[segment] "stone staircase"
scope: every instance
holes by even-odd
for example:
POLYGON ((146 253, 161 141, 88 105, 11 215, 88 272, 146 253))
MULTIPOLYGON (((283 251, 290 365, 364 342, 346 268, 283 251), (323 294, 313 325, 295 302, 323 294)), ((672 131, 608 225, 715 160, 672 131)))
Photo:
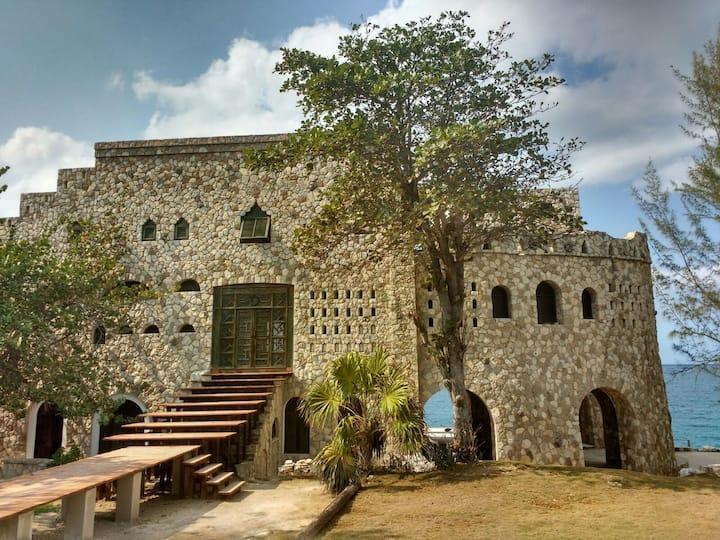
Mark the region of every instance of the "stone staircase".
POLYGON ((189 387, 181 389, 174 401, 161 404, 163 410, 150 412, 143 415, 145 421, 122 425, 126 433, 106 438, 121 447, 130 444, 200 444, 202 449, 200 454, 183 462, 184 492, 192 494, 198 491, 202 498, 215 494, 221 497, 230 497, 241 491, 246 479, 252 477, 254 455, 260 430, 279 388, 292 373, 289 369, 211 372, 202 377, 201 381, 189 387))

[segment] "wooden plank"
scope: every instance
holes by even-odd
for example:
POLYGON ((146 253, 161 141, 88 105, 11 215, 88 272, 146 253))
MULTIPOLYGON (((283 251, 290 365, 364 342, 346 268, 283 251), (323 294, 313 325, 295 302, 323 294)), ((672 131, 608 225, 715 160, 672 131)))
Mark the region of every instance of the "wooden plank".
POLYGON ((272 392, 255 392, 251 393, 243 392, 227 392, 225 393, 208 393, 178 394, 177 398, 184 400, 200 400, 223 401, 228 401, 250 399, 266 398, 272 396, 272 392))
POLYGON ((16 477, 0 483, 0 520, 6 519, 56 500, 85 491, 127 475, 135 473, 199 449, 200 445, 182 445, 180 446, 141 446, 125 448, 83 459, 67 464, 16 477))
POLYGON ((181 430, 194 429, 207 430, 215 428, 238 428, 248 422, 245 420, 227 420, 225 421, 198 421, 176 422, 143 422, 131 423, 122 425, 123 429, 133 430, 152 429, 156 430, 165 429, 176 429, 181 430))
POLYGON ((237 432, 218 431, 214 432, 199 432, 177 433, 144 433, 122 434, 105 437, 103 440, 121 442, 162 442, 185 441, 218 440, 226 439, 237 435, 237 432))
POLYGON ((238 409, 234 410, 222 410, 200 411, 171 411, 146 413, 139 415, 140 417, 153 418, 186 418, 209 417, 242 417, 251 416, 258 413, 258 409, 247 409, 243 410, 238 409))
POLYGON ((161 404, 161 407, 182 409, 187 408, 198 408, 223 407, 226 409, 230 407, 245 408, 254 408, 266 403, 266 400, 249 400, 245 401, 222 401, 200 402, 170 402, 161 404))

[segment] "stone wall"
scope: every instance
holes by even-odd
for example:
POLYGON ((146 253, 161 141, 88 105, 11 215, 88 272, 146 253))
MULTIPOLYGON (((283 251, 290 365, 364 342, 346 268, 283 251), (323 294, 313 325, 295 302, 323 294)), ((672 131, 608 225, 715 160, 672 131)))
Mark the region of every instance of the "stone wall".
MULTIPOLYGON (((150 285, 159 293, 156 299, 142 301, 127 320, 134 334, 121 335, 109 328, 106 344, 98 347, 98 355, 108 356, 117 370, 117 392, 137 396, 150 410, 210 368, 213 289, 222 285, 256 283, 284 284, 293 286, 293 376, 267 414, 256 456, 268 456, 256 469, 267 473, 283 459, 280 437, 271 437, 272 419, 282 428, 283 405, 320 377, 328 360, 343 352, 386 347, 407 370, 423 401, 442 386, 436 369, 420 346, 410 315, 417 303, 426 318, 434 315, 426 307, 433 294, 424 288, 425 278, 415 270, 411 251, 394 253, 375 263, 367 259, 372 237, 357 237, 338 247, 326 262, 309 268, 289 250, 293 231, 317 213, 323 201, 323 191, 332 179, 332 167, 289 168, 277 174, 249 172, 242 164, 241 151, 249 145, 271 144, 283 135, 97 143, 95 168, 60 170, 56 194, 29 194, 22 199, 20 217, 0 221, 0 241, 14 231, 18 237, 33 237, 63 217, 73 220, 89 218, 100 226, 111 224, 123 232, 127 248, 127 279, 150 285), (240 218, 255 202, 272 218, 271 243, 240 243, 240 218), (173 240, 173 225, 182 217, 191 224, 188 240, 173 240), (157 240, 141 242, 141 226, 150 218, 157 224, 157 240), (200 284, 200 292, 178 292, 178 283, 191 278, 200 284), (159 326, 160 334, 142 334, 150 323, 159 326), (193 324, 195 333, 179 333, 182 324, 193 324)), ((468 385, 490 408, 494 421, 495 444, 499 458, 582 465, 578 413, 581 400, 593 387, 612 390, 622 410, 624 457, 628 467, 657 472, 671 471, 672 446, 664 387, 658 358, 647 245, 641 234, 617 240, 604 234, 588 232, 566 237, 542 249, 529 249, 523 242, 499 244, 479 253, 465 274, 477 291, 468 290, 468 385), (559 290, 562 309, 560 325, 536 324, 534 290, 541 280, 551 280, 559 290), (496 283, 508 287, 512 298, 512 320, 496 320, 489 316, 489 293, 496 283), (583 321, 578 299, 585 286, 596 292, 598 319, 583 321)), ((3 416, 2 456, 24 454, 24 438, 12 438, 13 419, 3 416)), ((90 451, 90 420, 68 423, 68 439, 90 451)), ((562 190, 556 197, 578 209, 577 190, 562 190)), ((312 433, 311 454, 319 449, 328 434, 312 433)))

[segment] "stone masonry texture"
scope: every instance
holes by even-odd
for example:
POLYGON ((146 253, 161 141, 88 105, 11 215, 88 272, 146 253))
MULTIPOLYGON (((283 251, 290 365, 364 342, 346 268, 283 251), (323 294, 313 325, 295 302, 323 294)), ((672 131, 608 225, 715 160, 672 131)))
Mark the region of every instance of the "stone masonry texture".
MULTIPOLYGON (((254 468, 269 477, 285 459, 280 442, 269 433, 274 419, 282 434, 284 404, 320 377, 328 360, 342 353, 386 348, 407 371, 422 404, 443 386, 439 372, 423 348, 409 314, 415 309, 423 318, 437 317, 425 275, 415 267, 412 251, 392 253, 372 264, 366 263, 367 239, 353 238, 320 267, 307 267, 290 249, 293 231, 317 213, 323 202, 323 190, 333 179, 331 167, 289 168, 277 174, 253 173, 243 166, 241 151, 249 145, 266 145, 284 139, 283 135, 97 143, 95 168, 59 170, 57 192, 22 195, 20 217, 0 219, 0 242, 13 232, 18 238, 33 238, 62 218, 112 224, 125 234, 127 279, 151 285, 159 292, 158 298, 143 301, 133 309, 128 323, 134 333, 124 336, 109 328, 107 342, 97 348, 118 366, 117 394, 133 395, 150 409, 210 370, 214 288, 226 285, 257 283, 292 285, 293 297, 293 376, 278 395, 263 427, 254 468), (240 217, 256 203, 272 218, 270 243, 240 243, 240 217), (191 224, 188 240, 173 240, 173 225, 182 217, 191 224), (141 241, 141 226, 150 218, 158 225, 156 241, 141 241), (177 292, 180 281, 197 280, 200 292, 177 292), (144 327, 158 325, 159 334, 142 334, 144 327), (194 325, 195 333, 178 333, 183 324, 194 325)), ((499 459, 577 466, 584 464, 578 416, 582 399, 594 389, 603 389, 616 407, 623 467, 665 475, 674 473, 673 441, 657 342, 649 255, 645 236, 634 232, 619 240, 600 232, 579 231, 539 250, 509 243, 479 250, 466 269, 467 388, 483 400, 490 412, 495 456, 499 459), (556 289, 560 322, 542 325, 537 323, 535 289, 544 280, 556 289), (498 284, 510 293, 510 319, 493 319, 490 292, 498 284), (594 292, 594 319, 583 319, 581 294, 588 287, 594 292)), ((26 456, 27 420, 0 411, 0 459, 26 456)), ((66 445, 77 444, 88 454, 97 435, 88 420, 67 422, 66 445)), ((576 190, 564 190, 554 194, 579 208, 576 190)), ((327 434, 312 432, 311 455, 318 451, 327 434)))

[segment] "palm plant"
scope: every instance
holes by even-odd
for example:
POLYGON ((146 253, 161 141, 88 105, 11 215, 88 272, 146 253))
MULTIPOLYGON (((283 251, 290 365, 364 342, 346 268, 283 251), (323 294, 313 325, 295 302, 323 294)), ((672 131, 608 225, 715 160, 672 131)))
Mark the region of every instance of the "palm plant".
POLYGON ((412 390, 403 370, 391 363, 387 351, 380 350, 368 355, 352 352, 339 357, 330 362, 326 369, 324 378, 312 384, 301 400, 300 411, 307 422, 314 428, 334 427, 330 440, 317 455, 314 460, 324 482, 333 492, 338 492, 353 483, 358 483, 370 472, 372 457, 381 454, 386 445, 401 455, 410 455, 419 452, 423 443, 425 428, 417 403, 413 399, 412 390))

